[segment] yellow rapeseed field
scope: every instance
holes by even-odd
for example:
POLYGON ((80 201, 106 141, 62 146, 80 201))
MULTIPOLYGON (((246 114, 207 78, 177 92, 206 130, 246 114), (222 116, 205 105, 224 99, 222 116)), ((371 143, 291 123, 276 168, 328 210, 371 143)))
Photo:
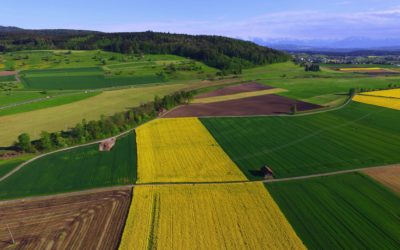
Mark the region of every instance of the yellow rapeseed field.
POLYGON ((276 88, 272 88, 274 89, 261 90, 257 91, 245 92, 234 94, 228 95, 216 96, 204 98, 199 98, 194 100, 193 103, 211 103, 225 101, 240 99, 249 97, 253 97, 265 95, 270 94, 275 94, 288 91, 286 89, 276 88))
POLYGON ((306 249, 262 183, 238 183, 236 184, 218 184, 196 185, 185 184, 181 185, 145 186, 135 187, 132 203, 120 246, 120 250, 131 249, 203 249, 207 250, 214 249, 306 249))
POLYGON ((367 104, 389 108, 397 110, 400 110, 400 99, 384 97, 371 96, 363 95, 357 95, 352 99, 355 101, 367 104))
POLYGON ((136 135, 138 159, 138 183, 179 182, 202 182, 225 181, 239 181, 247 179, 235 164, 226 154, 207 130, 197 118, 173 118, 171 119, 158 119, 148 123, 140 127, 136 130, 136 135))
POLYGON ((340 71, 373 71, 382 70, 382 68, 376 67, 372 67, 370 68, 341 68, 340 71))
POLYGON ((366 92, 362 93, 362 95, 375 96, 385 97, 400 98, 400 88, 396 89, 382 90, 378 91, 366 92))

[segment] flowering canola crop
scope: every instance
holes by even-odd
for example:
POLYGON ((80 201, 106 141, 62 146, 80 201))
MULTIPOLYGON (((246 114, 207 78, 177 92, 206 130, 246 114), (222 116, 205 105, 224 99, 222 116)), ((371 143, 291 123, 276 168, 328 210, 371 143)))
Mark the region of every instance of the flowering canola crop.
POLYGON ((120 249, 247 249, 305 249, 303 244, 290 225, 262 183, 236 183, 234 184, 222 184, 192 185, 188 184, 155 186, 139 186, 134 188, 134 196, 121 242, 120 249))
POLYGON ((355 101, 367 104, 389 108, 397 110, 400 110, 400 98, 381 97, 377 96, 361 95, 357 95, 352 99, 355 101))
POLYGON ((207 130, 197 118, 175 118, 171 119, 158 119, 136 129, 136 135, 138 158, 138 183, 180 182, 202 182, 225 181, 241 181, 247 179, 231 159, 227 155, 207 130))
POLYGON ((382 90, 378 91, 366 92, 362 93, 362 95, 375 96, 383 97, 400 98, 400 88, 396 89, 382 90))

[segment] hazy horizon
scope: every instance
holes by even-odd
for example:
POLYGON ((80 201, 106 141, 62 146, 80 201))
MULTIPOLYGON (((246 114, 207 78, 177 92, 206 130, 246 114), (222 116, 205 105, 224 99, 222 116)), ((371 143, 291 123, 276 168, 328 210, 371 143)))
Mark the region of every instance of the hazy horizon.
POLYGON ((258 0, 247 3, 240 1, 220 1, 216 2, 205 0, 200 3, 190 3, 180 0, 172 0, 167 3, 159 0, 153 1, 150 7, 147 1, 136 1, 118 0, 111 2, 89 0, 83 3, 76 0, 55 2, 47 0, 38 2, 23 0, 16 5, 14 1, 3 1, 2 6, 3 13, 0 17, 0 25, 7 26, 14 26, 29 29, 72 29, 93 30, 107 32, 132 32, 149 30, 163 32, 194 34, 219 35, 248 40, 281 41, 338 41, 350 38, 362 38, 370 40, 389 40, 400 41, 400 4, 394 0, 379 1, 375 0, 358 0, 348 1, 344 0, 322 1, 312 0, 304 1, 284 0, 277 3, 258 0))

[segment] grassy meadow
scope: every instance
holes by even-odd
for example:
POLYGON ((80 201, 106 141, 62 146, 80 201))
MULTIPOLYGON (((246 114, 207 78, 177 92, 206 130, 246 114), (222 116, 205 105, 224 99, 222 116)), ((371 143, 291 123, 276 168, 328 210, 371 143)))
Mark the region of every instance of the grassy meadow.
POLYGON ((250 179, 262 179, 258 171, 262 166, 267 165, 273 169, 276 178, 297 176, 348 169, 390 164, 400 162, 400 126, 400 118, 398 111, 359 103, 352 103, 339 110, 303 116, 267 117, 217 118, 200 119, 225 151, 250 179))
POLYGON ((0 159, 0 178, 2 177, 11 171, 25 161, 28 160, 34 156, 32 155, 25 155, 14 158, 8 159, 0 159))
POLYGON ((155 95, 163 96, 181 89, 187 85, 181 84, 173 84, 171 85, 165 85, 125 89, 109 91, 105 91, 100 94, 93 97, 67 104, 28 112, 4 116, 0 116, 0 146, 8 146, 12 144, 20 134, 25 132, 30 134, 31 138, 38 138, 42 130, 50 132, 54 132, 68 129, 69 127, 74 126, 83 119, 91 120, 98 119, 103 115, 111 115, 117 112, 123 111, 130 108, 139 106, 141 103, 153 100, 155 95))
POLYGON ((96 144, 72 149, 48 155, 30 163, 0 183, 0 200, 60 193, 102 187, 131 184, 136 181, 136 152, 135 135, 131 133, 118 139, 113 149, 109 152, 98 152, 98 144, 96 144))
POLYGON ((398 84, 400 79, 398 76, 384 77, 370 77, 347 72, 340 72, 328 69, 323 67, 321 72, 305 72, 303 67, 298 66, 290 62, 288 62, 247 69, 243 73, 243 79, 252 80, 271 86, 289 90, 279 94, 281 95, 317 104, 323 105, 336 104, 336 100, 343 100, 343 94, 347 94, 351 88, 385 88, 390 84, 398 84))
POLYGON ((4 116, 27 112, 37 110, 58 106, 67 104, 83 100, 100 94, 102 92, 96 91, 98 92, 82 92, 68 93, 60 95, 51 96, 50 98, 40 97, 41 98, 46 98, 39 101, 35 101, 30 103, 21 104, 16 106, 0 109, 0 116, 4 116))
POLYGON ((349 174, 278 183, 271 183, 266 185, 272 196, 308 249, 397 249, 400 244, 400 232, 399 228, 400 220, 400 200, 398 196, 368 177, 358 173, 349 174))

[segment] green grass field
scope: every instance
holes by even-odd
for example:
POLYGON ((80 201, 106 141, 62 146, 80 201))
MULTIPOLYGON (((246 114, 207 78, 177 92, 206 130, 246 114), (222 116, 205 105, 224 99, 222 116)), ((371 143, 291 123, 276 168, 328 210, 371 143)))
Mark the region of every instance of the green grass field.
POLYGON ((68 68, 64 69, 56 69, 36 70, 24 71, 21 78, 25 88, 30 89, 64 90, 108 88, 122 86, 166 82, 163 78, 155 75, 154 72, 150 72, 146 75, 118 76, 114 76, 106 77, 100 68, 68 68))
POLYGON ((400 242, 400 200, 398 196, 366 176, 356 173, 304 180, 266 184, 267 188, 299 236, 309 249, 398 249, 400 242))
POLYGON ((269 117, 216 118, 202 119, 201 120, 225 151, 250 179, 262 179, 258 171, 262 166, 267 165, 273 169, 276 178, 297 176, 341 170, 397 163, 400 162, 400 116, 398 111, 357 103, 352 103, 342 109, 323 113, 303 116, 269 117))
POLYGON ((33 157, 32 155, 25 155, 20 157, 8 159, 6 160, 4 159, 0 160, 0 177, 2 177, 8 173, 16 167, 25 161, 33 157))
POLYGON ((192 86, 197 84, 189 82, 185 84, 177 84, 131 88, 109 91, 105 91, 100 94, 93 97, 63 105, 22 113, 4 116, 0 116, 0 146, 10 146, 21 133, 28 133, 32 139, 37 139, 42 131, 54 132, 68 129, 84 119, 88 120, 93 120, 100 119, 101 115, 107 116, 138 106, 142 103, 153 100, 155 95, 163 96, 184 88, 188 86, 192 86))
POLYGON ((3 82, 9 82, 16 81, 16 80, 14 75, 11 75, 7 76, 0 76, 0 83, 3 82))
POLYGON ((98 152, 98 144, 77 148, 62 152, 52 154, 39 159, 29 164, 2 182, 0 182, 0 200, 16 198, 60 193, 93 188, 110 186, 131 184, 135 182, 136 178, 136 146, 134 134, 130 133, 129 135, 118 139, 116 144, 110 152, 98 152))
POLYGON ((47 108, 54 107, 71 103, 83 100, 100 94, 102 92, 96 91, 98 92, 93 92, 83 93, 85 92, 67 94, 63 95, 53 96, 53 97, 36 102, 23 104, 16 106, 3 109, 0 109, 0 116, 10 115, 15 114, 32 111, 47 108))

